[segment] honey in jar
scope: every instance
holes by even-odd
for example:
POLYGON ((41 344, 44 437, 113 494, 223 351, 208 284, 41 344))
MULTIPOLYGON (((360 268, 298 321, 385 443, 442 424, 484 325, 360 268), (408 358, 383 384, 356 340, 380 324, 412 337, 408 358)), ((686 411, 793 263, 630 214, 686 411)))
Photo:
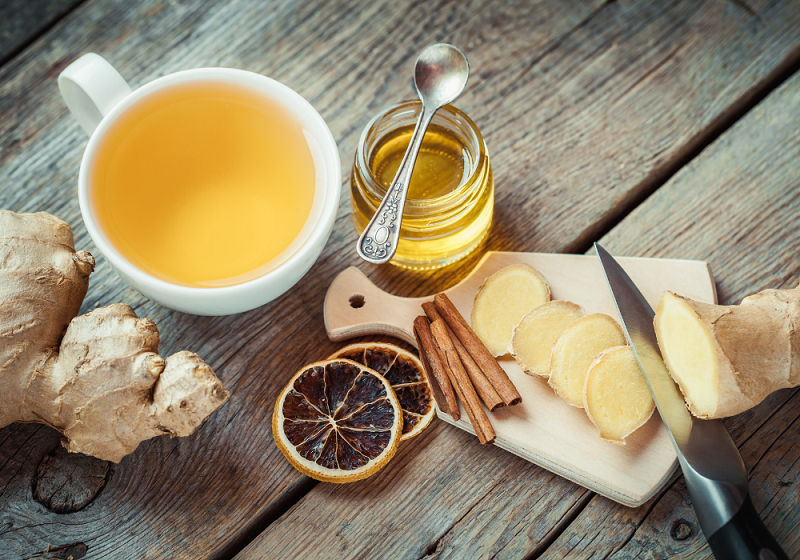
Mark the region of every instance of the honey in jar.
MULTIPOLYGON (((403 267, 420 270, 439 268, 462 258, 478 247, 485 237, 491 224, 494 200, 494 185, 490 162, 484 141, 475 123, 455 107, 448 105, 438 110, 426 133, 413 171, 403 217, 397 251, 390 263, 403 267)), ((418 101, 401 103, 383 111, 368 124, 359 142, 351 179, 352 213, 356 229, 360 235, 371 219, 394 178, 410 141, 421 107, 418 101)))

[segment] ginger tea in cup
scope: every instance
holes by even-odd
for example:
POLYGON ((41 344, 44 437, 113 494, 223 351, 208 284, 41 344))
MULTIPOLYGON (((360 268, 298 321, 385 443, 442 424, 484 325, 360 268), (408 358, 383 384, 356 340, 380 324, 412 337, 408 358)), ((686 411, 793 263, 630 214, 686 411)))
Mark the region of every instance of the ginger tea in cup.
POLYGON ((315 162, 301 123, 282 105, 239 84, 216 81, 188 81, 163 88, 137 101, 114 121, 95 154, 88 176, 92 185, 89 195, 97 223, 113 246, 135 267, 170 283, 194 287, 223 287, 247 282, 274 268, 296 249, 293 245, 308 220, 314 198, 316 177, 315 162))
POLYGON ((331 233, 337 213, 341 190, 341 165, 336 143, 325 121, 307 100, 285 85, 260 74, 229 68, 199 68, 167 74, 133 90, 109 62, 93 52, 74 60, 59 76, 58 85, 69 110, 90 138, 79 169, 78 194, 83 221, 94 243, 120 277, 143 295, 176 311, 204 315, 226 315, 251 310, 279 297, 299 281, 319 257, 331 233))

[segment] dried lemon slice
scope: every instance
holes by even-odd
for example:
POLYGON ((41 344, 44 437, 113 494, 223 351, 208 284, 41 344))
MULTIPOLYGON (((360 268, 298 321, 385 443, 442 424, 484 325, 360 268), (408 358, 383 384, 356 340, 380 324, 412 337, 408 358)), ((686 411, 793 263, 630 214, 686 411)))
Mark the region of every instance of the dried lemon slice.
POLYGON ((338 483, 352 482, 372 475, 385 465, 397 449, 402 431, 403 417, 400 404, 388 381, 370 369, 347 359, 336 359, 312 363, 296 373, 279 395, 274 409, 272 425, 275 441, 282 453, 297 470, 317 480, 338 483))
POLYGON ((400 402, 403 412, 403 433, 401 441, 407 440, 421 433, 430 423, 435 413, 431 390, 422 365, 418 358, 406 350, 388 343, 356 343, 339 350, 328 359, 343 358, 352 360, 373 370, 384 376, 390 383, 400 402))

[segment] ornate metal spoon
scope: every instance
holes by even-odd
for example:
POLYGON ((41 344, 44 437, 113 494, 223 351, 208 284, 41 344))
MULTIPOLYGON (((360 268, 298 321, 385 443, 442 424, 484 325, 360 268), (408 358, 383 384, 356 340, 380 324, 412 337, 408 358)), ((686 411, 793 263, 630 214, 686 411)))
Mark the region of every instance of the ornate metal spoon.
POLYGON ((469 68, 465 55, 453 45, 441 43, 429 46, 422 51, 415 64, 414 85, 422 104, 422 109, 412 137, 396 175, 379 207, 357 242, 357 252, 366 261, 375 264, 382 264, 388 262, 396 252, 404 207, 415 162, 426 131, 436 111, 441 107, 455 100, 463 91, 467 83, 469 68))

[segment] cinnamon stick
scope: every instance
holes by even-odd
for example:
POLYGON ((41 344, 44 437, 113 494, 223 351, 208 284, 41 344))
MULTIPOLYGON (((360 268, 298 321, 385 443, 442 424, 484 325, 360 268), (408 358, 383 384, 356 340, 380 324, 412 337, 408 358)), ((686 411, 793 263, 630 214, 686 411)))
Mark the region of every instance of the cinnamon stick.
POLYGON ((450 411, 441 388, 435 378, 432 374, 432 370, 430 364, 427 359, 425 352, 421 350, 422 346, 421 347, 420 339, 415 329, 413 329, 418 348, 420 348, 419 357, 426 375, 426 379, 431 389, 434 400, 442 412, 450 414, 450 411))
POLYGON ((436 308, 489 380, 503 401, 508 406, 512 406, 521 402, 521 396, 503 369, 469 326, 450 300, 445 294, 438 294, 433 298, 436 308))
MULTIPOLYGON (((470 378, 475 389, 488 409, 491 411, 506 405, 484 373, 475 362, 461 342, 446 323, 447 332, 464 367, 470 378)), ((423 310, 432 323, 442 318, 433 302, 427 302, 422 304, 423 310)))
POLYGON ((481 443, 485 445, 494 442, 496 436, 488 417, 482 406, 477 394, 462 364, 447 330, 446 324, 441 318, 430 324, 430 329, 434 339, 438 346, 454 377, 454 386, 481 443))
POLYGON ((455 420, 460 419, 460 412, 455 394, 438 349, 432 335, 428 320, 425 316, 418 316, 414 322, 414 332, 419 348, 420 355, 434 393, 434 397, 442 412, 448 414, 455 420), (440 390, 441 395, 437 397, 435 387, 440 390))

